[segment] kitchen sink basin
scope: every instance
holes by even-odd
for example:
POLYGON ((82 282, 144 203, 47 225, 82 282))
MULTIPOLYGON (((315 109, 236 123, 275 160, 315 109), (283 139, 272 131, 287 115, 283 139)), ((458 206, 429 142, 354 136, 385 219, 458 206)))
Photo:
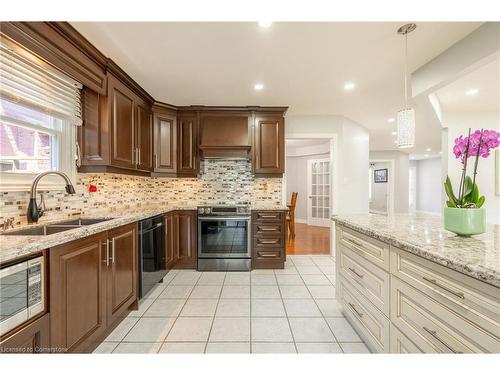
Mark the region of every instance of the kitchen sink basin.
POLYGON ((0 235, 9 235, 40 236, 48 235, 57 233, 69 230, 110 220, 113 218, 89 218, 87 219, 77 219, 64 221, 51 224, 30 227, 22 229, 0 233, 0 235))

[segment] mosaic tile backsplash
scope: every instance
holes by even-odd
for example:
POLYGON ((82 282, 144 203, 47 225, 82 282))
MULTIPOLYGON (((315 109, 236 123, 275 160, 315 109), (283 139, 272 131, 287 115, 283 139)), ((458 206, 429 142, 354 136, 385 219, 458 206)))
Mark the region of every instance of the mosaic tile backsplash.
MULTIPOLYGON (((78 174, 75 186, 76 194, 69 195, 62 191, 38 191, 44 193, 46 207, 46 211, 40 222, 57 220, 83 214, 93 209, 108 207, 136 206, 147 204, 158 204, 187 205, 191 206, 206 205, 259 204, 280 205, 282 198, 282 178, 255 178, 252 173, 252 168, 250 160, 203 160, 200 167, 201 173, 199 178, 178 178, 142 177, 117 174, 78 174), (97 192, 88 193, 88 186, 91 183, 97 186, 97 192)), ((0 227, 3 227, 4 218, 15 217, 15 226, 27 224, 26 212, 29 201, 29 192, 0 192, 0 227)))

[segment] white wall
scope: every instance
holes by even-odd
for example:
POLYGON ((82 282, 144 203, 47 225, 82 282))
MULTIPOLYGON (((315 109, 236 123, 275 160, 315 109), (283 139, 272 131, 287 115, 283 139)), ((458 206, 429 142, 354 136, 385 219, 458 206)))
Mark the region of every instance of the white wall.
MULTIPOLYGON (((455 139, 460 135, 467 135, 469 127, 473 130, 482 128, 500 130, 500 114, 497 112, 443 112, 443 126, 447 128, 447 132, 442 133, 447 135, 447 145, 443 152, 447 161, 447 172, 451 179, 454 187, 455 193, 457 193, 461 172, 461 165, 460 161, 456 159, 452 151, 455 139)), ((476 178, 480 193, 486 197, 486 201, 484 205, 487 215, 487 222, 491 223, 500 224, 500 196, 495 195, 495 166, 494 153, 487 159, 480 158, 478 166, 478 174, 476 178)), ((468 169, 468 174, 472 176, 472 168, 470 163, 468 169)), ((445 174, 440 177, 443 182, 446 177, 445 174)))
POLYGON ((433 158, 429 159, 424 159, 413 162, 416 167, 416 210, 429 213, 441 214, 443 205, 441 198, 443 187, 441 164, 441 158, 433 158))
POLYGON ((334 156, 338 157, 334 163, 337 167, 337 181, 333 183, 333 212, 341 214, 356 213, 368 213, 368 189, 367 178, 369 162, 369 132, 362 126, 342 116, 330 115, 291 115, 286 117, 285 138, 299 137, 311 138, 307 135, 315 134, 320 135, 335 134, 337 138, 336 150, 334 156))
POLYGON ((394 213, 409 213, 409 155, 399 151, 370 151, 370 160, 382 160, 386 161, 390 160, 394 161, 394 170, 392 174, 394 179, 394 213))
POLYGON ((393 178, 390 163, 380 162, 372 163, 371 162, 373 171, 377 170, 380 169, 388 169, 388 183, 375 183, 373 177, 373 172, 372 173, 371 183, 372 193, 372 198, 369 205, 370 211, 378 213, 388 213, 388 200, 389 188, 390 180, 393 178))

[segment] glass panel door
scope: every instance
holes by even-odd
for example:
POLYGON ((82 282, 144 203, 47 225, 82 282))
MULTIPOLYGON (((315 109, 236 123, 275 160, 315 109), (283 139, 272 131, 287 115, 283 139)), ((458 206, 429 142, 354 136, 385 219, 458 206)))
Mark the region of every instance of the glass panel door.
POLYGON ((331 202, 330 198, 331 190, 330 162, 329 159, 314 159, 308 161, 308 225, 329 226, 330 224, 330 208, 331 202))

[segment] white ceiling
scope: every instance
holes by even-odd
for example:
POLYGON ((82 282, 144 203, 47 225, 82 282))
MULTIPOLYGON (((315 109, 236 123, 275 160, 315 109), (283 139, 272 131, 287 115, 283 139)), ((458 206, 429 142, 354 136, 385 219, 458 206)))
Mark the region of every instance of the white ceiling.
POLYGON ((443 112, 500 112, 500 60, 495 60, 464 76, 437 91, 436 92, 441 108, 443 112), (467 91, 473 89, 478 90, 476 95, 466 95, 467 91))
MULTIPOLYGON (((96 22, 86 23, 76 22, 72 25, 106 55, 113 59, 157 100, 179 105, 199 104, 210 105, 289 105, 289 114, 335 114, 345 116, 361 124, 370 130, 370 148, 374 150, 395 149, 394 138, 391 133, 396 127, 395 123, 389 124, 386 119, 393 117, 403 104, 403 38, 396 33, 397 28, 405 22, 387 22, 275 23, 267 29, 260 28, 256 23, 211 22, 207 23, 167 22, 96 22), (342 88, 348 80, 357 86, 348 93, 342 88), (254 91, 253 85, 258 82, 265 85, 264 91, 254 91)), ((481 23, 451 22, 421 22, 409 37, 409 70, 413 71, 477 28, 481 23)), ((405 151, 417 152, 429 147, 440 148, 440 128, 431 128, 427 121, 419 120, 417 110, 417 147, 405 151)))

